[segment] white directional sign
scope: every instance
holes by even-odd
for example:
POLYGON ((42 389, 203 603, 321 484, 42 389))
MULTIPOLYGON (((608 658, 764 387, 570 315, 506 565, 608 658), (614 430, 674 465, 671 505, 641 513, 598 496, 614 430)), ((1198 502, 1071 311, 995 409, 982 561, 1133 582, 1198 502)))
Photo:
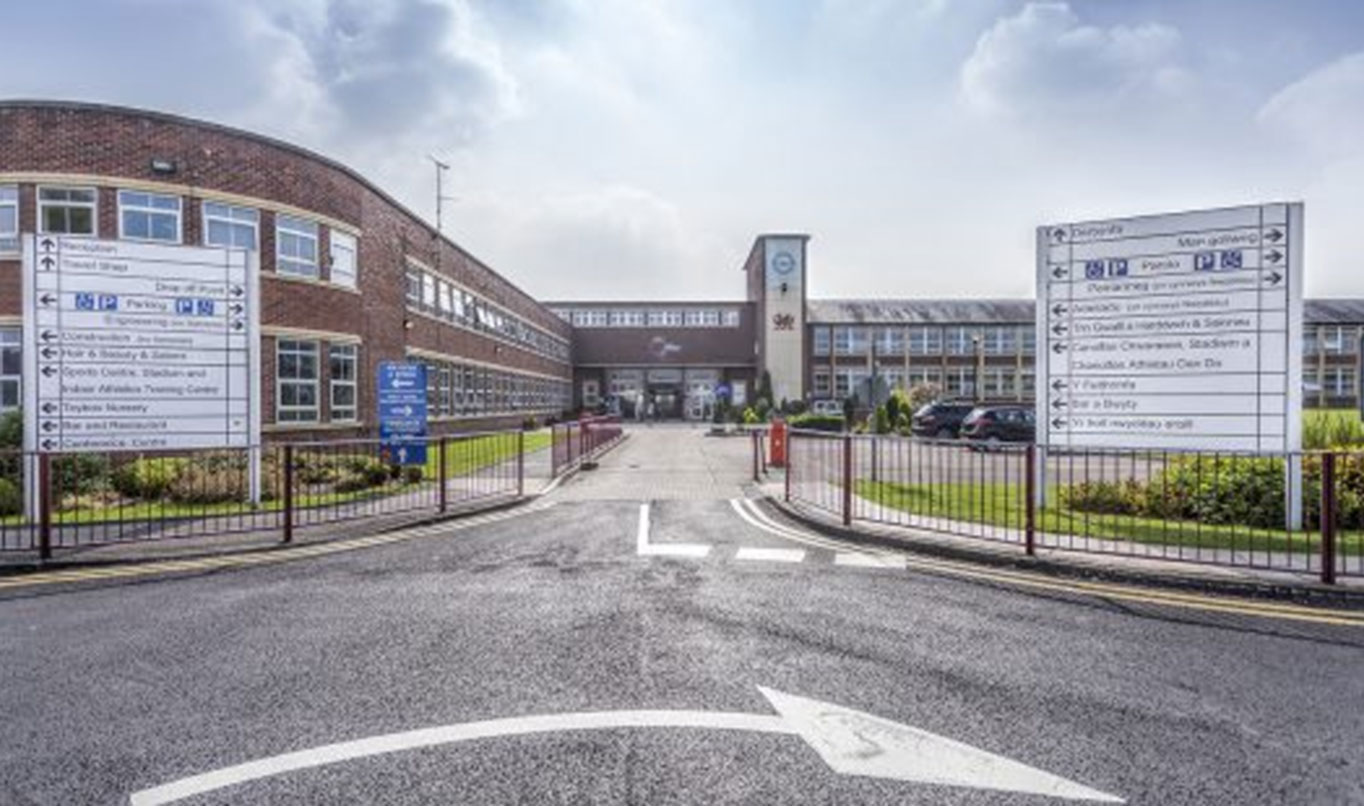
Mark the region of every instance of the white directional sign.
POLYGON ((24 242, 24 387, 28 447, 41 452, 63 452, 245 447, 259 443, 259 344, 256 275, 253 256, 244 250, 136 243, 32 234, 24 242))
POLYGON ((1038 416, 1040 444, 1057 447, 1108 447, 1291 451, 1300 448, 1303 205, 1282 203, 1042 227, 1037 230, 1038 416))

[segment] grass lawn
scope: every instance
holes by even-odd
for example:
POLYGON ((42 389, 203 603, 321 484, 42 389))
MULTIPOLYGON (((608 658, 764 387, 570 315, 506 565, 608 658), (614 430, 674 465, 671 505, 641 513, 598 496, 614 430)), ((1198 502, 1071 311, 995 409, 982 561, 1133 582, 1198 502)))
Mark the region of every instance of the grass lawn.
MULTIPOLYGON (((190 504, 167 501, 140 501, 120 506, 92 506, 53 512, 53 522, 59 524, 82 524, 114 520, 127 521, 194 518, 239 515, 245 517, 255 512, 274 512, 283 509, 283 500, 265 500, 254 510, 239 501, 215 504, 190 504)), ((448 442, 446 447, 448 477, 452 479, 506 461, 516 455, 517 438, 512 435, 488 435, 448 442)), ((390 483, 381 487, 349 492, 302 493, 295 495, 295 505, 300 508, 315 508, 363 501, 408 493, 433 486, 438 474, 438 451, 433 450, 429 452, 425 469, 426 481, 418 483, 390 483)), ((544 430, 525 433, 524 448, 527 455, 550 445, 550 431, 544 430)), ((0 526, 16 526, 25 523, 22 515, 0 518, 0 526)))
MULTIPOLYGON (((1054 506, 1037 512, 1036 527, 1039 532, 1127 540, 1137 542, 1177 546, 1305 552, 1316 552, 1319 535, 1314 531, 1289 532, 1228 525, 1210 525, 1194 522, 1087 513, 1054 506)), ((908 484, 857 479, 854 489, 858 496, 890 508, 919 515, 1022 529, 1027 521, 1022 485, 997 483, 973 484, 908 484)), ((1353 555, 1364 554, 1364 533, 1349 532, 1339 535, 1338 551, 1353 555)))
POLYGON ((1364 423, 1361 419, 1359 411, 1352 409, 1308 409, 1303 411, 1303 446, 1305 450, 1324 450, 1328 448, 1347 448, 1364 446, 1364 423))

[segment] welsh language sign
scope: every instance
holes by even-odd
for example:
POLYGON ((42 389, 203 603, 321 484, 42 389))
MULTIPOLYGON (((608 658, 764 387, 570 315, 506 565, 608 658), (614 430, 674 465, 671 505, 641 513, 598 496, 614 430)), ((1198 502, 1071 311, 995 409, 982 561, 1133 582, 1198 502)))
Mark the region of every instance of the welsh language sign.
POLYGON ((1100 447, 1290 451, 1301 447, 1302 205, 1281 203, 1039 227, 1037 234, 1037 416, 1040 444, 1053 447, 1100 447))
POLYGON ((24 385, 27 445, 35 451, 56 452, 237 448, 259 445, 259 343, 256 276, 253 256, 244 250, 125 242, 40 234, 24 236, 24 385))

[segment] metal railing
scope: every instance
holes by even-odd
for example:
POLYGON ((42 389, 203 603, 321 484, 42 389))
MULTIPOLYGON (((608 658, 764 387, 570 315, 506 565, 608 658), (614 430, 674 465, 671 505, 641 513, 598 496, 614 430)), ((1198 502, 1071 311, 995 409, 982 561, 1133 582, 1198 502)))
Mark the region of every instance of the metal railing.
POLYGON ((262 533, 291 542, 297 529, 388 516, 428 517, 524 495, 527 455, 549 448, 544 435, 530 437, 521 430, 461 434, 426 438, 424 463, 392 465, 382 440, 368 439, 268 444, 255 449, 143 453, 126 452, 59 454, 0 451, 0 551, 35 551, 46 560, 55 550, 122 542, 262 533), (259 451, 259 473, 253 485, 251 453, 259 451), (25 493, 31 484, 36 492, 31 503, 25 493))
POLYGON ((891 436, 794 431, 789 436, 785 499, 831 515, 850 525, 857 521, 889 524, 1016 545, 1030 555, 1040 548, 1314 574, 1328 584, 1339 575, 1364 575, 1364 452, 1269 452, 1090 449, 1047 452, 1033 445, 986 445, 891 436))
POLYGON ((577 420, 567 420, 554 424, 551 429, 551 474, 556 477, 571 469, 596 460, 601 454, 624 435, 620 417, 614 415, 584 416, 577 420))

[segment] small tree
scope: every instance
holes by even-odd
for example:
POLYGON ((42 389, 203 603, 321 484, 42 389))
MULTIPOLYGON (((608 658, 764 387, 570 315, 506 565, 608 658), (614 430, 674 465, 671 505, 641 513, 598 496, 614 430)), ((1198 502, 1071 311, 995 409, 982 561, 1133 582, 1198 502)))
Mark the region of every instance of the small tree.
POLYGON ((910 390, 908 396, 911 412, 940 398, 942 393, 941 389, 937 384, 929 383, 917 383, 910 390))
POLYGON ((845 398, 843 402, 843 413, 845 422, 851 424, 854 420, 857 404, 857 397, 854 395, 845 398))
POLYGON ((760 376, 757 392, 757 397, 770 401, 774 399, 772 383, 770 372, 764 369, 760 376))
POLYGON ((873 427, 876 434, 885 434, 890 433, 892 421, 889 416, 887 405, 879 405, 876 409, 874 415, 873 427))

